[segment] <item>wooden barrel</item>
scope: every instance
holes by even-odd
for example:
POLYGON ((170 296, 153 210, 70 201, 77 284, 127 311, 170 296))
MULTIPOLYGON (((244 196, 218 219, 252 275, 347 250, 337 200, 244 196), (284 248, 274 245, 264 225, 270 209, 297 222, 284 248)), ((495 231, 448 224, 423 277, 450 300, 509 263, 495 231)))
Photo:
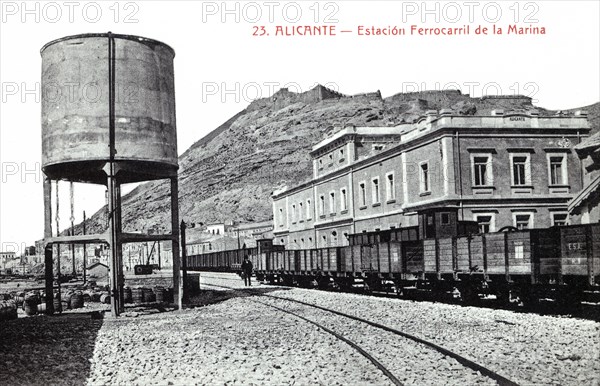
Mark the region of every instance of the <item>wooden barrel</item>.
POLYGON ((148 303, 151 302, 155 302, 156 300, 156 296, 152 290, 148 288, 144 288, 143 291, 143 301, 148 303))
POLYGON ((141 303, 144 301, 143 294, 143 288, 133 288, 132 291, 132 299, 133 303, 141 303))
POLYGON ((165 289, 165 302, 169 302, 171 303, 174 301, 173 296, 173 288, 169 288, 165 289))
POLYGON ((102 294, 98 292, 94 292, 90 295, 92 303, 93 302, 100 302, 101 300, 101 296, 102 294))
POLYGON ((73 293, 70 298, 69 303, 71 308, 73 309, 82 308, 84 304, 84 298, 82 293, 73 293))
POLYGON ((161 286, 156 286, 158 287, 154 287, 154 291, 156 302, 163 303, 161 302, 165 302, 165 297, 166 293, 165 288, 161 286))
POLYGON ((46 304, 44 303, 40 303, 42 304, 37 305, 37 309, 38 313, 40 313, 41 314, 46 312, 46 304))
POLYGON ((91 294, 88 292, 84 292, 83 295, 83 299, 84 303, 89 302, 91 302, 92 298, 91 300, 91 294))
POLYGON ((55 296, 53 300, 54 311, 60 313, 62 312, 62 306, 61 301, 60 299, 56 297, 56 293, 55 296))
POLYGON ((0 303, 0 320, 9 320, 16 319, 18 318, 16 302, 13 300, 1 300, 0 303))
POLYGON ((100 298, 100 302, 104 304, 110 304, 111 300, 110 295, 107 293, 103 293, 100 298))
POLYGON ((11 299, 11 295, 6 293, 0 293, 0 301, 10 300, 11 299))
POLYGON ((125 287, 124 290, 124 302, 127 303, 131 303, 133 300, 132 289, 129 287, 125 287))
POLYGON ((37 314, 38 310, 38 299, 40 299, 36 296, 29 296, 27 297, 26 297, 23 303, 23 311, 24 309, 26 315, 28 316, 32 316, 37 314))

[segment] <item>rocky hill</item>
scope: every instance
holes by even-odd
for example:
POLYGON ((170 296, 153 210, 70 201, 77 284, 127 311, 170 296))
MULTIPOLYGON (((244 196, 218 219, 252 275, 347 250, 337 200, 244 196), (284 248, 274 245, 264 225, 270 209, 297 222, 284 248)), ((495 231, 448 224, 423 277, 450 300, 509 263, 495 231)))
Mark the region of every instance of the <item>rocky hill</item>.
MULTIPOLYGON (((249 222, 271 219, 272 215, 271 192, 282 185, 294 185, 310 178, 312 169, 308 152, 312 145, 336 130, 347 125, 368 126, 387 126, 413 121, 428 110, 448 108, 465 115, 487 115, 492 109, 519 110, 538 110, 543 113, 553 113, 533 105, 528 97, 494 97, 474 98, 456 91, 430 91, 399 94, 384 99, 379 92, 350 96, 344 95, 320 86, 299 95, 284 88, 268 98, 257 100, 193 145, 180 156, 180 219, 191 222, 217 222, 229 220, 249 222)), ((148 229, 155 226, 169 227, 168 183, 151 182, 139 186, 123 198, 123 224, 128 231, 148 229)), ((92 217, 87 229, 98 231, 106 224, 106 207, 92 217)), ((595 131, 599 129, 600 103, 581 108, 588 111, 595 131)))

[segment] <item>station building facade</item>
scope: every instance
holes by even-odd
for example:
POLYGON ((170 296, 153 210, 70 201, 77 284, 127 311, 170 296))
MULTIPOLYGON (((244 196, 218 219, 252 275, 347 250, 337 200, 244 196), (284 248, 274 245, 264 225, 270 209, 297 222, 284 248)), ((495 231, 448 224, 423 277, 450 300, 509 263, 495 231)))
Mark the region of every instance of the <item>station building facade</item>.
POLYGON ((447 110, 429 112, 414 123, 406 123, 391 127, 347 127, 313 146, 311 153, 313 164, 313 176, 311 180, 297 186, 273 192, 274 243, 290 249, 305 249, 347 245, 350 234, 419 225, 419 216, 426 214, 425 222, 438 221, 442 225, 460 221, 476 221, 481 232, 495 232, 505 227, 538 228, 578 222, 578 217, 569 218, 568 203, 583 187, 582 164, 572 148, 588 136, 590 129, 586 112, 540 116, 538 111, 518 112, 495 110, 488 116, 463 116, 447 110))

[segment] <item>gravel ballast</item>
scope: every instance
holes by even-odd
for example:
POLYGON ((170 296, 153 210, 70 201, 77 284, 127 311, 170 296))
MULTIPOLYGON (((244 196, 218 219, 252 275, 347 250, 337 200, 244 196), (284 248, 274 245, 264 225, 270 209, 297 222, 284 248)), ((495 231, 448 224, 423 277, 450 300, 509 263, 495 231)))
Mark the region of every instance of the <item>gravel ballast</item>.
MULTIPOLYGON (((295 288, 273 292, 270 294, 302 301, 354 315, 406 332, 444 347, 523 385, 600 385, 600 323, 592 321, 566 317, 544 316, 535 314, 428 302, 420 302, 295 288)), ((205 273, 202 282, 226 286, 239 286, 238 282, 225 274, 205 273)))
MULTIPOLYGON (((320 323, 360 345, 407 385, 494 384, 491 380, 432 350, 417 343, 356 321, 302 305, 262 296, 248 296, 203 285, 205 295, 218 303, 181 311, 165 312, 132 309, 122 318, 92 319, 88 313, 74 313, 51 317, 40 315, 0 323, 0 378, 3 385, 169 385, 219 384, 224 385, 388 385, 391 381, 368 360, 347 344, 314 325, 266 305, 271 304, 320 323)), ((600 363, 599 323, 584 320, 426 302, 417 302, 302 289, 286 289, 254 283, 255 292, 292 298, 361 317, 414 335, 440 345, 485 366, 522 385, 599 385, 600 363)), ((243 288, 243 282, 234 274, 202 274, 201 283, 243 288)))
POLYGON ((383 374, 378 372, 374 366, 348 346, 313 326, 294 317, 242 298, 235 298, 219 304, 178 312, 115 320, 106 320, 97 337, 89 381, 89 385, 140 384, 228 384, 232 385, 259 384, 277 385, 288 384, 324 384, 328 385, 357 384, 385 385, 389 383, 383 374))

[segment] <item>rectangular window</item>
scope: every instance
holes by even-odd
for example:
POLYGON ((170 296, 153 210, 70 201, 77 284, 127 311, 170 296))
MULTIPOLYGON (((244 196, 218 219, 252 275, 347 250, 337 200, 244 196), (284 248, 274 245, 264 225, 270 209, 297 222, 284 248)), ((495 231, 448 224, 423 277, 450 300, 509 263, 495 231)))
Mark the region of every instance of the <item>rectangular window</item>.
POLYGON ((295 223, 296 221, 296 206, 294 203, 292 206, 292 223, 295 223))
POLYGON ((330 194, 330 213, 334 213, 336 212, 335 203, 335 194, 336 193, 332 192, 330 194))
POLYGON ((483 213, 481 214, 476 214, 473 218, 479 226, 479 233, 488 233, 496 231, 496 226, 494 222, 494 213, 483 213))
POLYGON ((372 195, 373 193, 372 200, 373 204, 381 202, 380 201, 379 181, 379 179, 378 178, 374 178, 372 181, 372 195))
POLYGON ((514 225, 517 229, 522 230, 530 229, 531 227, 531 219, 532 215, 528 214, 516 214, 514 217, 514 225))
POLYGON ((568 225, 568 215, 565 213, 554 213, 552 216, 553 223, 551 224, 554 226, 561 226, 568 225))
POLYGON ((310 220, 311 218, 311 201, 310 199, 305 203, 307 203, 306 208, 306 216, 307 220, 310 220))
POLYGON ((524 245, 521 243, 523 242, 516 242, 514 243, 515 251, 515 259, 523 259, 524 257, 524 245))
POLYGON ((320 200, 319 213, 322 217, 325 213, 325 198, 322 194, 320 197, 320 200))
POLYGON ((279 210, 279 214, 280 226, 284 226, 284 215, 283 210, 281 207, 279 210))
POLYGON ((563 156, 552 156, 549 158, 550 176, 550 185, 559 185, 566 184, 565 177, 564 165, 565 157, 563 156))
POLYGON ((359 192, 360 206, 366 206, 366 187, 364 182, 363 182, 359 184, 359 192))
POLYGON ((489 186, 493 185, 491 170, 491 157, 487 156, 474 156, 472 161, 473 165, 473 182, 474 186, 489 186))
POLYGON ((341 211, 343 211, 347 210, 347 193, 345 188, 342 188, 340 191, 341 195, 340 196, 340 204, 341 211))
POLYGON ((429 176, 428 163, 424 163, 420 165, 420 188, 421 192, 429 192, 430 190, 430 183, 429 176))
POLYGON ((297 217, 299 221, 302 221, 303 211, 303 204, 301 201, 298 205, 298 215, 297 217))
POLYGON ((512 161, 513 185, 526 185, 530 184, 529 161, 529 156, 513 156, 512 161))
POLYGON ((392 200, 394 200, 396 196, 395 189, 394 179, 394 175, 393 173, 389 173, 386 177, 387 183, 386 195, 386 199, 387 201, 392 200))
POLYGON ((441 216, 441 224, 444 225, 449 225, 450 223, 450 217, 449 213, 442 213, 441 216))

